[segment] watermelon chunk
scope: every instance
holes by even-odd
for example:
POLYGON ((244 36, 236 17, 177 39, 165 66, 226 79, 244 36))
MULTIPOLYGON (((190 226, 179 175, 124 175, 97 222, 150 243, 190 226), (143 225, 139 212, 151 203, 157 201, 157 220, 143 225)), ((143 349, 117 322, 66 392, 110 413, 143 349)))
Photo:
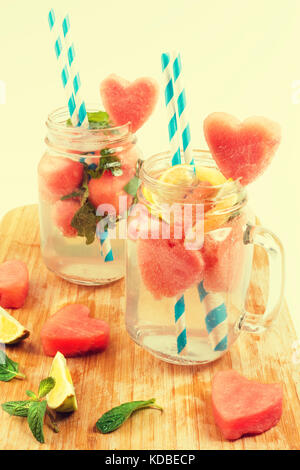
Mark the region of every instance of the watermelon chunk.
POLYGON ((55 204, 53 208, 52 214, 53 220, 57 227, 61 230, 62 234, 66 237, 77 237, 77 230, 71 226, 71 222, 75 214, 80 208, 80 202, 76 200, 70 199, 68 200, 58 200, 55 204))
POLYGON ((213 157, 224 176, 235 180, 240 179, 241 185, 246 185, 252 182, 261 174, 262 174, 270 163, 280 143, 281 137, 280 125, 264 117, 250 117, 242 122, 233 116, 225 113, 211 113, 204 121, 204 132, 206 140, 213 157))
POLYGON ((203 276, 204 263, 201 255, 199 251, 185 250, 182 240, 146 239, 148 240, 139 239, 137 242, 137 248, 138 260, 141 276, 146 287, 153 295, 157 299, 176 296, 182 293, 188 288, 202 280, 203 276))
POLYGON ((125 196, 127 199, 127 209, 132 202, 133 198, 128 194, 123 189, 129 181, 135 174, 135 167, 126 166, 122 166, 123 175, 115 176, 109 171, 105 171, 100 178, 92 178, 88 184, 89 192, 89 200, 95 208, 102 204, 110 204, 115 208, 117 216, 119 213, 119 196, 125 196))
POLYGON ((238 285, 243 268, 243 262, 245 250, 243 242, 243 225, 244 217, 239 216, 228 222, 218 229, 211 232, 206 233, 202 250, 201 251, 205 265, 204 278, 204 286, 207 291, 216 292, 223 292, 232 291, 238 285))
POLYGON ((70 304, 61 309, 47 320, 41 331, 41 337, 44 353, 48 356, 55 356, 59 350, 65 357, 71 357, 83 355, 89 352, 95 352, 105 350, 109 342, 109 325, 105 322, 101 320, 89 317, 90 310, 86 306, 79 304, 70 304))
POLYGON ((213 377, 212 389, 212 398, 214 418, 217 425, 226 439, 233 440, 237 439, 246 434, 259 434, 273 427, 279 422, 282 412, 283 390, 281 384, 263 384, 247 379, 234 370, 220 371, 213 377))
POLYGON ((114 74, 110 74, 107 78, 103 80, 100 86, 100 92, 103 104, 112 121, 117 125, 124 125, 131 121, 131 127, 133 134, 145 123, 153 112, 158 99, 158 84, 154 79, 146 77, 140 78, 132 82, 130 82, 114 74))
POLYGON ((0 306, 4 308, 19 308, 24 305, 29 289, 29 276, 27 267, 25 263, 19 260, 10 260, 0 264, 0 306))
POLYGON ((77 189, 81 184, 83 176, 83 166, 80 162, 64 157, 57 157, 48 155, 44 155, 40 162, 38 167, 39 181, 39 186, 42 197, 51 202, 58 200, 63 196, 71 193, 77 189))

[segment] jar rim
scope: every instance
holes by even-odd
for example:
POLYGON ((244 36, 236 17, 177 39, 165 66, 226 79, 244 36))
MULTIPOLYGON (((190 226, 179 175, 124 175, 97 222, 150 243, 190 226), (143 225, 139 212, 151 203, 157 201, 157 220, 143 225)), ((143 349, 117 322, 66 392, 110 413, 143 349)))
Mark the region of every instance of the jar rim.
MULTIPOLYGON (((147 199, 143 193, 143 186, 155 195, 162 195, 162 198, 167 197, 174 200, 173 202, 183 203, 186 196, 192 189, 197 187, 199 181, 195 178, 195 184, 177 184, 159 180, 161 174, 154 171, 159 165, 162 170, 172 167, 172 153, 169 151, 164 151, 153 155, 144 160, 141 170, 140 176, 142 183, 139 192, 139 197, 143 200, 147 199)), ((239 180, 234 181, 230 179, 219 185, 206 184, 201 182, 201 189, 206 190, 212 190, 212 195, 205 196, 203 203, 208 205, 212 202, 220 202, 232 196, 236 196, 239 207, 245 205, 247 201, 247 193, 245 187, 240 184, 239 180)), ((209 150, 193 149, 193 155, 194 161, 200 163, 203 167, 219 169, 209 150)), ((226 208, 226 212, 230 211, 232 209, 226 208)), ((191 172, 194 170, 191 165, 191 172)), ((232 210, 237 210, 235 206, 232 210)), ((160 199, 155 197, 153 199, 160 199)))
MULTIPOLYGON (((60 131, 64 131, 65 133, 73 136, 75 130, 77 134, 88 134, 96 136, 101 134, 105 131, 107 132, 112 131, 116 132, 117 131, 127 130, 128 134, 131 133, 131 122, 129 121, 125 124, 117 126, 111 126, 101 129, 92 129, 81 127, 66 126, 66 121, 70 118, 69 111, 67 106, 64 106, 57 108, 48 114, 46 122, 46 126, 50 129, 60 131), (59 118, 64 119, 58 121, 59 118)), ((87 103, 87 112, 98 112, 101 108, 101 102, 97 103, 87 103)))

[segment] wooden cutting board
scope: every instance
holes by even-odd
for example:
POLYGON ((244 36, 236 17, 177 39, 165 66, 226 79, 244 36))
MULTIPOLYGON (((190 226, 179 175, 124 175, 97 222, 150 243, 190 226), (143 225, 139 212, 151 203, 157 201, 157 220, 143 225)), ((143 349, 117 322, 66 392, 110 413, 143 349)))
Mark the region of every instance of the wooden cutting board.
MULTIPOLYGON (((162 362, 140 348, 127 335, 124 324, 125 293, 123 280, 106 287, 84 287, 71 284, 57 277, 46 269, 40 255, 38 213, 36 205, 15 209, 5 216, 0 227, 0 262, 18 257, 27 263, 30 273, 30 292, 24 308, 10 312, 31 331, 31 337, 20 344, 7 348, 8 355, 19 363, 28 378, 24 381, 14 380, 8 383, 0 382, 0 402, 25 399, 25 391, 29 389, 36 390, 41 379, 48 375, 52 359, 43 355, 40 340, 40 330, 47 318, 65 304, 79 302, 90 306, 94 316, 107 321, 111 327, 111 343, 106 352, 82 358, 67 359, 75 386, 80 409, 70 416, 59 418, 60 432, 55 434, 45 425, 45 445, 39 445, 30 434, 25 418, 11 417, 0 409, 0 449, 136 449, 166 450, 196 449, 300 449, 300 407, 295 380, 300 382, 297 367, 292 364, 292 344, 296 336, 286 304, 273 328, 259 338, 243 333, 229 352, 219 360, 209 365, 196 367, 177 366, 162 362), (243 438, 234 442, 225 441, 214 424, 211 401, 211 380, 216 371, 233 368, 249 378, 265 382, 282 382, 284 386, 284 410, 280 423, 274 428, 259 436, 243 438), (132 400, 148 399, 154 397, 164 408, 163 412, 148 409, 138 412, 117 431, 107 435, 101 435, 95 428, 96 421, 104 412, 121 403, 132 400)), ((249 294, 249 307, 251 311, 262 312, 267 290, 267 261, 263 253, 256 251, 253 276, 249 294)))

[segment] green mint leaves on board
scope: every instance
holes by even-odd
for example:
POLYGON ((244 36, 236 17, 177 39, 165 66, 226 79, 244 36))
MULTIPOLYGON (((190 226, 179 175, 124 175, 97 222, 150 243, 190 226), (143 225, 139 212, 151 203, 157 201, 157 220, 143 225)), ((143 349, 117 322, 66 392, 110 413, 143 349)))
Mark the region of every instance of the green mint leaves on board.
POLYGON ((45 416, 46 414, 50 421, 51 428, 56 432, 58 432, 58 428, 56 424, 51 410, 47 408, 47 401, 43 398, 55 387, 55 381, 52 377, 48 377, 40 382, 38 393, 37 395, 29 389, 26 393, 30 400, 18 401, 11 401, 1 404, 2 409, 10 415, 27 418, 28 425, 33 435, 39 443, 44 443, 44 439, 43 428, 45 416))
MULTIPOLYGON (((111 126, 108 113, 104 112, 106 111, 101 111, 93 112, 87 112, 88 119, 89 123, 89 129, 103 129, 107 128, 111 126)), ((66 123, 68 127, 72 127, 72 124, 71 119, 68 119, 66 123)))
POLYGON ((49 378, 43 379, 40 383, 38 393, 38 397, 39 399, 43 398, 53 389, 55 385, 55 380, 51 377, 47 377, 49 378))
POLYGON ((28 415, 28 410, 32 402, 31 400, 25 400, 23 401, 10 401, 5 403, 1 405, 3 410, 12 416, 27 417, 28 415))
POLYGON ((44 438, 43 429, 45 413, 46 413, 47 404, 46 399, 42 401, 32 402, 29 408, 27 417, 27 421, 30 429, 33 435, 39 443, 44 443, 44 438))
POLYGON ((7 382, 15 378, 18 379, 24 379, 25 375, 19 372, 19 367, 18 363, 12 360, 6 355, 4 351, 0 349, 0 381, 7 382))
POLYGON ((114 408, 102 415, 100 419, 97 421, 96 426, 99 431, 104 434, 112 432, 116 430, 131 416, 133 412, 143 408, 153 408, 161 410, 163 409, 155 403, 156 399, 151 399, 146 401, 134 401, 125 403, 119 406, 114 408))

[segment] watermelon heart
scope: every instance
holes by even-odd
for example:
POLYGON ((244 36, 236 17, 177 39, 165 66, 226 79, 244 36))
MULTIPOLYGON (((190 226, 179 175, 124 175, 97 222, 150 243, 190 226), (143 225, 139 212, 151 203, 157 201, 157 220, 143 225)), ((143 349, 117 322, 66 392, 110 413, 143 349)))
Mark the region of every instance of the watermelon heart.
POLYGON ((103 80, 100 86, 100 92, 103 104, 112 121, 117 125, 123 125, 130 122, 133 134, 144 124, 153 112, 158 99, 158 93, 159 89, 157 83, 154 79, 145 77, 137 79, 132 83, 114 74, 110 74, 107 78, 103 80))
POLYGON ((251 117, 242 122, 233 116, 225 113, 212 113, 204 120, 204 132, 206 140, 213 157, 222 173, 227 178, 240 179, 241 185, 246 185, 255 180, 263 172, 270 163, 280 143, 281 137, 280 125, 264 117, 251 117))
POLYGON ((220 371, 213 377, 212 389, 212 394, 213 410, 215 421, 225 438, 232 440, 237 439, 245 434, 259 434, 269 429, 277 424, 280 419, 282 412, 282 406, 283 392, 281 384, 263 384, 247 379, 234 370, 220 371))
POLYGON ((0 306, 4 308, 20 308, 24 305, 29 289, 29 276, 26 264, 19 260, 10 260, 0 264, 0 306))
POLYGON ((109 338, 109 327, 107 323, 98 319, 89 317, 90 311, 88 307, 80 304, 70 304, 61 309, 47 320, 42 329, 41 334, 42 343, 45 354, 49 356, 54 356, 59 351, 66 357, 79 356, 91 351, 95 352, 103 350, 108 346, 109 338))

